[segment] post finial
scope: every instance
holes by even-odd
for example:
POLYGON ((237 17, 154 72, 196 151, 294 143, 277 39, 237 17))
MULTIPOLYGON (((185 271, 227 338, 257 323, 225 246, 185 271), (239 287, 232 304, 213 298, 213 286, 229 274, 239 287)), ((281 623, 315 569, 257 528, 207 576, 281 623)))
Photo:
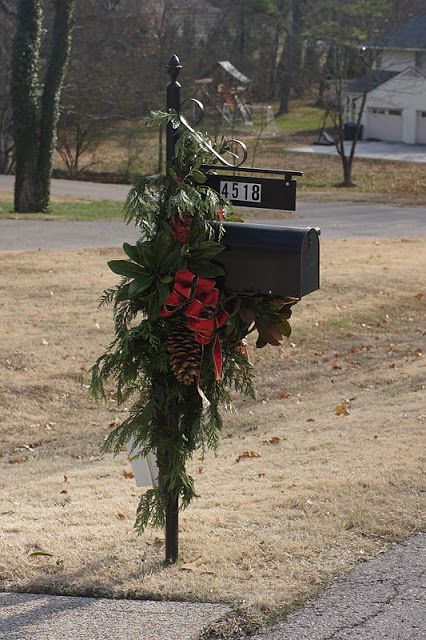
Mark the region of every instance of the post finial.
POLYGON ((179 73, 182 67, 182 66, 178 57, 176 54, 173 54, 168 61, 166 67, 167 71, 169 74, 172 80, 176 80, 179 73))

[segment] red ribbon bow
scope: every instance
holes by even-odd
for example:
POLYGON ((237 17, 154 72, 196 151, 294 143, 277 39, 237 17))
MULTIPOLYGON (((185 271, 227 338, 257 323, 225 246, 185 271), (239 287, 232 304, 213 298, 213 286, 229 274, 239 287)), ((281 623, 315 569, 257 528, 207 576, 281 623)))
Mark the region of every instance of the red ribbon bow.
POLYGON ((196 341, 202 345, 208 344, 213 340, 212 352, 215 369, 216 379, 220 379, 222 371, 222 354, 219 336, 216 334, 216 330, 223 326, 229 317, 228 313, 218 307, 220 292, 215 286, 214 280, 195 275, 187 268, 176 273, 173 289, 165 301, 164 306, 160 313, 161 317, 168 317, 179 311, 183 312, 187 319, 187 327, 194 331, 196 341))

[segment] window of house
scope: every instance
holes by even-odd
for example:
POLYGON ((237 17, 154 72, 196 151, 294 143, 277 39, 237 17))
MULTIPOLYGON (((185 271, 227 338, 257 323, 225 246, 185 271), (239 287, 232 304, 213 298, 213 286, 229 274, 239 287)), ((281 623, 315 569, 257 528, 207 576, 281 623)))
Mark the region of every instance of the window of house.
POLYGON ((374 107, 372 108, 370 108, 369 111, 374 114, 385 114, 385 109, 374 107))
POLYGON ((389 115, 400 116, 402 115, 402 110, 400 109, 389 109, 389 115))

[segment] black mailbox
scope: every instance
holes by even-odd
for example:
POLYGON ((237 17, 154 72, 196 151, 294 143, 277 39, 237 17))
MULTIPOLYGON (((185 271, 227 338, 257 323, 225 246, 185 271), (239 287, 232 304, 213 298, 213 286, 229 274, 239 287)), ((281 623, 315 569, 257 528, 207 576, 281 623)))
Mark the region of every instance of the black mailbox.
POLYGON ((218 262, 225 268, 225 287, 229 290, 239 292, 256 292, 282 297, 301 297, 319 289, 319 230, 314 228, 296 228, 273 225, 238 223, 223 223, 225 233, 221 240, 227 249, 218 256, 218 262))

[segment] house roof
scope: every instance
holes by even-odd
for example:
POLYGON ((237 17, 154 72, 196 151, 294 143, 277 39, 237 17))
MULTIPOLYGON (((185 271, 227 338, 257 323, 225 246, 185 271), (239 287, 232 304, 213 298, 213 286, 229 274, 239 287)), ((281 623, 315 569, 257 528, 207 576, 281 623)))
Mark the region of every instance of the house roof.
POLYGON ((359 94, 367 90, 367 92, 371 91, 382 84, 386 82, 395 76, 400 74, 400 71, 396 71, 374 70, 369 74, 351 81, 346 86, 346 91, 350 93, 355 93, 359 94))
POLYGON ((421 17, 416 17, 386 33, 381 34, 369 42, 369 46, 373 48, 410 49, 408 50, 426 50, 426 15, 421 17))

